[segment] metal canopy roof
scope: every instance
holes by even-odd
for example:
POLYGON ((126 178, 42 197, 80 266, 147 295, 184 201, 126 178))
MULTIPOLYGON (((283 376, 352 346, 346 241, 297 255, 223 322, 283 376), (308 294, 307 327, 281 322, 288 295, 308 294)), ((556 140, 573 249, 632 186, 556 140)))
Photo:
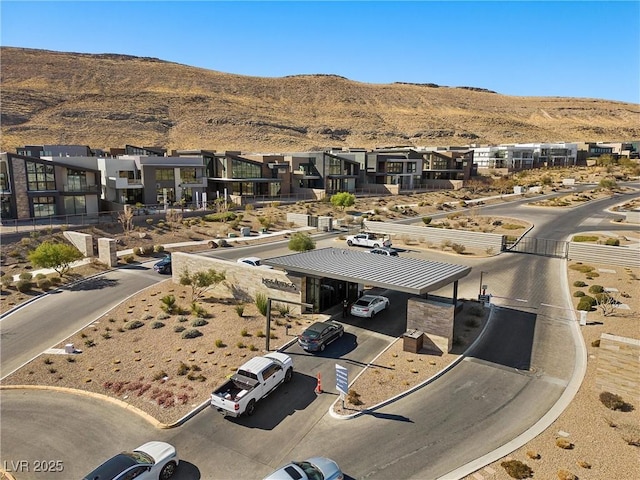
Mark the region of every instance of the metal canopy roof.
POLYGON ((282 268, 288 271, 312 276, 327 277, 356 283, 360 283, 413 294, 425 294, 443 287, 469 274, 471 267, 405 257, 394 257, 338 248, 325 248, 306 252, 264 259, 263 264, 282 268))

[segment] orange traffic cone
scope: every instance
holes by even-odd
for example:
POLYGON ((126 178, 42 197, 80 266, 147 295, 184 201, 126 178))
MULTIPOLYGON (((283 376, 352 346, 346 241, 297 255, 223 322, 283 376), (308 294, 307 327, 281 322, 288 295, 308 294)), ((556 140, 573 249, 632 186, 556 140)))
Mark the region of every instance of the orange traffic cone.
POLYGON ((321 375, 319 372, 317 375, 317 385, 315 389, 315 393, 318 394, 319 394, 323 393, 321 379, 321 375))

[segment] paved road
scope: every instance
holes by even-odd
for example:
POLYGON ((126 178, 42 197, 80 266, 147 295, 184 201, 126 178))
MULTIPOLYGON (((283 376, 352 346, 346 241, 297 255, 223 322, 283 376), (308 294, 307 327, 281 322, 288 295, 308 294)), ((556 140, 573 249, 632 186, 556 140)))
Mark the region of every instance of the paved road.
MULTIPOLYGON (((208 409, 178 429, 159 432, 124 411, 115 422, 111 405, 82 398, 46 393, 2 392, 2 460, 17 460, 29 457, 61 455, 73 476, 22 474, 17 478, 76 478, 112 452, 131 447, 152 437, 175 442, 186 461, 177 478, 258 478, 288 460, 319 453, 334 457, 352 478, 435 478, 485 454, 526 430, 559 398, 575 366, 566 347, 572 320, 562 309, 540 309, 540 303, 564 306, 568 302, 557 282, 564 274, 562 260, 512 254, 488 259, 464 259, 474 265, 474 275, 487 270, 486 281, 502 306, 492 325, 493 332, 483 338, 488 342, 437 382, 370 415, 344 422, 325 415, 332 398, 329 394, 316 398, 312 392, 318 370, 328 379, 336 359, 331 357, 332 347, 319 357, 291 349, 300 372, 290 388, 274 393, 251 419, 226 420, 208 409), (499 357, 490 342, 495 338, 513 338, 511 350, 501 346, 499 357), (74 448, 66 446, 73 437, 74 448), (58 442, 58 435, 63 435, 66 440, 58 442), (33 411, 46 412, 38 417, 33 411), (526 304, 515 299, 529 300, 526 304)), ((358 337, 358 349, 336 342, 334 356, 340 356, 354 374, 386 340, 383 331, 362 332, 354 325, 347 328, 346 342, 352 334, 358 337)), ((92 316, 88 311, 66 319, 63 307, 45 308, 44 303, 58 300, 52 296, 22 309, 22 316, 41 308, 38 314, 49 323, 54 316, 61 325, 71 324, 76 317, 88 318, 84 325, 104 311, 101 305, 92 316)), ((150 271, 117 273, 115 284, 105 285, 99 292, 112 292, 118 287, 122 296, 158 278, 150 271)), ((277 255, 284 245, 244 249, 219 249, 212 254, 245 256, 259 251, 262 257, 277 255)), ((543 234, 557 232, 566 221, 551 218, 536 225, 543 234)), ((477 281, 471 276, 461 284, 461 296, 477 294, 477 281)), ((3 336, 2 350, 16 338, 26 343, 31 336, 3 336)), ((95 290, 79 291, 72 297, 77 305, 82 291, 96 299, 95 290)), ((594 217, 587 210, 575 222, 594 217)), ((459 259, 440 255, 441 262, 459 259)), ((46 348, 58 340, 50 337, 46 348)), ((425 254, 425 258, 439 255, 434 252, 425 254)))

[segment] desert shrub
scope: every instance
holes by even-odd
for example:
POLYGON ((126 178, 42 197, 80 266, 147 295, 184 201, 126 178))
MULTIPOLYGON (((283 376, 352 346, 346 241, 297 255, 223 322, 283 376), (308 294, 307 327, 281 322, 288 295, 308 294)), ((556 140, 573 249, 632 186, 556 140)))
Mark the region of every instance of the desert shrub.
POLYGON ((152 329, 158 329, 163 327, 166 325, 162 322, 160 321, 156 321, 152 323, 151 326, 152 329))
POLYGON ((278 338, 276 334, 274 332, 270 332, 269 337, 271 339, 276 339, 278 338))
POLYGON ((12 286, 13 282, 13 278, 9 275, 7 275, 2 277, 1 282, 3 288, 7 289, 12 286))
POLYGON ((107 339, 111 339, 112 337, 110 333, 110 332, 106 331, 108 332, 105 332, 101 334, 102 338, 107 339))
POLYGON ((53 285, 58 285, 62 283, 62 279, 58 276, 54 276, 56 277, 52 277, 49 279, 53 285))
POLYGON ((195 327, 199 327, 204 326, 208 324, 208 321, 202 318, 196 318, 191 324, 191 326, 195 327))
POLYGON ((186 316, 182 315, 181 315, 177 317, 177 321, 181 323, 183 323, 187 321, 188 319, 186 316))
POLYGON ((591 342, 591 346, 596 348, 600 347, 600 339, 596 339, 591 342))
POLYGON ((152 380, 158 381, 163 379, 168 376, 166 372, 163 370, 160 371, 155 373, 152 378, 154 379, 152 380))
POLYGON ((142 255, 148 256, 152 254, 154 251, 154 246, 152 245, 146 245, 142 247, 142 255))
POLYGON ((162 245, 154 245, 153 250, 156 253, 160 253, 164 252, 164 246, 162 245))
POLYGON ((262 293, 257 293, 255 297, 255 303, 258 310, 265 317, 267 313, 268 299, 266 295, 262 293))
POLYGON ((191 329, 191 330, 184 331, 181 336, 184 339, 191 339, 199 337, 203 335, 199 330, 195 329, 191 329))
POLYGON ((355 405, 362 405, 363 403, 361 399, 360 401, 360 394, 355 391, 356 390, 350 389, 348 392, 347 396, 347 400, 350 404, 355 405))
POLYGON ((208 314, 206 310, 200 305, 196 302, 192 302, 191 305, 191 311, 195 316, 199 318, 203 318, 207 316, 208 314))
POLYGON ((254 344, 250 344, 248 347, 249 350, 253 352, 253 351, 257 351, 258 349, 254 344))
POLYGON ((96 343, 91 339, 86 339, 84 343, 86 347, 90 348, 96 346, 96 343))
POLYGON ((226 344, 220 339, 216 339, 214 343, 216 347, 221 348, 227 347, 226 346, 226 344))
POLYGON ((600 285, 591 285, 588 290, 589 292, 595 294, 602 293, 604 292, 604 288, 600 285))
POLYGON ((37 287, 45 291, 50 289, 52 284, 50 280, 48 278, 44 277, 37 280, 37 287))
POLYGON ((242 341, 238 341, 236 345, 237 348, 242 349, 246 348, 246 346, 242 341))
POLYGON ((169 319, 171 316, 169 314, 165 313, 160 313, 156 318, 161 321, 164 320, 169 319))
POLYGON ((569 450, 574 448, 574 444, 565 438, 561 437, 556 439, 556 444, 559 448, 569 450))
POLYGON ((572 239, 573 242, 594 242, 598 241, 599 237, 597 236, 579 235, 575 235, 572 239))
POLYGON ((16 288, 19 292, 24 293, 31 291, 33 286, 32 282, 28 280, 18 280, 15 285, 16 288))
POLYGON ((239 317, 243 317, 243 315, 245 307, 243 304, 239 304, 234 307, 236 312, 239 317))
POLYGON ((582 291, 577 291, 573 293, 573 297, 577 297, 578 298, 586 296, 584 295, 586 294, 582 291))
POLYGON ((129 264, 133 263, 135 259, 134 255, 128 254, 123 257, 124 262, 128 264, 129 264))
POLYGON ((509 460, 507 461, 503 461, 500 465, 504 468, 506 472, 511 478, 520 479, 524 479, 532 477, 533 471, 528 465, 520 461, 516 460, 509 460))
POLYGON ((464 245, 456 243, 452 243, 451 248, 458 254, 462 254, 466 249, 466 247, 464 245))
POLYGON ((609 392, 605 391, 600 393, 599 398, 602 404, 606 407, 611 410, 622 410, 626 407, 626 403, 619 395, 609 392))
POLYGON ((35 278, 37 282, 37 280, 46 278, 46 275, 42 273, 37 273, 34 278, 35 278))
POLYGON ((264 338, 266 336, 264 332, 262 330, 258 330, 256 334, 256 336, 260 338, 264 338))
POLYGON ((223 222, 232 221, 236 219, 237 215, 232 212, 218 212, 220 213, 208 214, 203 217, 204 221, 209 222, 223 222))
POLYGON ((154 220, 152 219, 154 218, 148 218, 144 221, 149 225, 152 225, 154 220))
POLYGON ((23 272, 19 274, 19 280, 30 281, 33 279, 33 274, 29 272, 23 272))
POLYGON ((247 330, 246 328, 243 328, 240 333, 240 334, 242 337, 246 337, 250 336, 250 335, 247 330))
POLYGON ((578 280, 573 283, 574 288, 575 287, 583 287, 587 285, 586 283, 580 280, 578 280))
POLYGON ((182 376, 186 375, 189 372, 190 368, 189 366, 182 362, 181 361, 177 371, 177 375, 182 376))
POLYGON ((290 309, 289 305, 283 304, 277 304, 276 308, 279 314, 283 317, 285 317, 290 314, 290 309))
POLYGON ((422 221, 425 225, 429 225, 432 221, 432 217, 422 217, 422 221))
POLYGON ((579 263, 571 265, 570 264, 569 268, 583 273, 589 273, 596 269, 595 268, 595 267, 588 265, 587 265, 579 263))
POLYGON ((558 480, 578 480, 577 476, 571 472, 565 469, 561 469, 557 471, 558 480))
POLYGON ((628 445, 638 447, 640 446, 640 427, 636 424, 621 424, 619 427, 621 434, 622 438, 628 445))
POLYGON ((143 322, 139 320, 128 321, 123 327, 127 330, 133 330, 141 327, 145 325, 144 324, 143 322))
POLYGON ((179 333, 183 332, 185 329, 185 327, 181 325, 178 325, 174 326, 174 332, 179 333))
POLYGON ((537 451, 529 450, 526 453, 527 457, 528 457, 531 459, 537 460, 541 458, 541 456, 537 451))
POLYGON ((596 303, 597 303, 595 298, 591 297, 592 296, 584 295, 586 296, 581 297, 577 307, 578 310, 589 311, 591 311, 596 303))
POLYGON ((618 239, 609 238, 605 241, 605 245, 614 246, 619 246, 620 244, 620 240, 618 239))
POLYGON ((133 250, 133 254, 137 256, 141 256, 142 254, 142 249, 139 247, 134 247, 133 250))

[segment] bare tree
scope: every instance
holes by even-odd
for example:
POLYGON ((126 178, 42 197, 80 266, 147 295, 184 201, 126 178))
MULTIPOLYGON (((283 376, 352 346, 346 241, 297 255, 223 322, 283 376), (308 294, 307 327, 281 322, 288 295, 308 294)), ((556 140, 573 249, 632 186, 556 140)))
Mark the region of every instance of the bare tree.
POLYGON ((126 208, 118 214, 118 221, 122 226, 124 233, 130 233, 133 229, 133 220, 134 214, 132 208, 126 208))
POLYGON ((595 296, 596 302, 596 308, 599 308, 604 316, 606 317, 615 315, 621 303, 618 299, 619 295, 619 292, 604 292, 595 296))

